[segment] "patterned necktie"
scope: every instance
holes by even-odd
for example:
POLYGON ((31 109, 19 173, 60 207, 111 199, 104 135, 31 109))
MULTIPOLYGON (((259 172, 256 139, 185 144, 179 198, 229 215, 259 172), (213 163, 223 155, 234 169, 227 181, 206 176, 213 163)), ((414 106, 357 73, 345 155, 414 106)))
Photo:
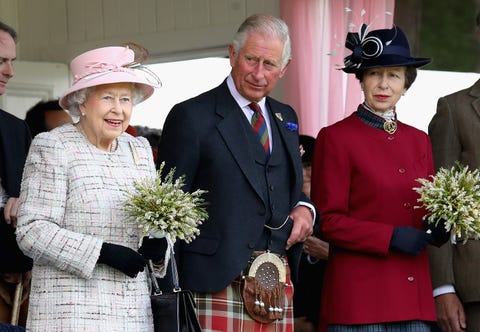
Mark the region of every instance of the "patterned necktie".
POLYGON ((257 134, 263 147, 266 154, 269 155, 270 153, 269 138, 267 126, 260 107, 257 103, 250 103, 249 106, 254 112, 251 120, 251 124, 253 129, 257 134))

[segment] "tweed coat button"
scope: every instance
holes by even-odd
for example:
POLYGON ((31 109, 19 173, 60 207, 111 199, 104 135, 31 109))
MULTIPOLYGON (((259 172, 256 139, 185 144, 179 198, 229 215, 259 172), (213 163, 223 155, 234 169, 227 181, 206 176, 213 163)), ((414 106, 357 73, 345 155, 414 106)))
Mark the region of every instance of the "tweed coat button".
POLYGON ((406 279, 410 282, 412 282, 416 279, 412 276, 410 276, 406 279))

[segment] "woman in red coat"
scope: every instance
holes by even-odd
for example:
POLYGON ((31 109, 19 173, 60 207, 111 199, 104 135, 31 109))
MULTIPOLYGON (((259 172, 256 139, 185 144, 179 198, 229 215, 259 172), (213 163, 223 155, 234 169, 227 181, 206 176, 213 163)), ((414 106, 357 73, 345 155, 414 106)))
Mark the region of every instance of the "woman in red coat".
POLYGON ((399 27, 371 31, 363 24, 359 33, 348 33, 345 46, 354 52, 345 58, 344 72, 356 74, 363 91, 365 100, 352 115, 320 131, 315 144, 312 180, 312 198, 321 212, 320 230, 323 238, 331 244, 324 282, 321 319, 329 332, 378 332, 382 331, 411 332, 429 332, 431 323, 436 320, 426 247, 429 243, 439 245, 447 241, 449 235, 440 227, 426 232, 427 226, 422 223, 424 209, 416 209, 418 194, 411 188, 419 186, 415 179, 429 177, 434 171, 430 141, 427 134, 396 120, 395 105, 415 80, 418 67, 429 63, 431 59, 411 57, 407 39, 399 27))

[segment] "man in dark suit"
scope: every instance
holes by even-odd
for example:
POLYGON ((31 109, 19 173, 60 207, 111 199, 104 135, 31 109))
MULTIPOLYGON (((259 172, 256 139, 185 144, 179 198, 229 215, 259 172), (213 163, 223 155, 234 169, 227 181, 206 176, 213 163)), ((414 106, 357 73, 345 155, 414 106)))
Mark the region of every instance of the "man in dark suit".
POLYGON ((293 326, 293 316, 291 299, 292 287, 287 276, 286 301, 281 303, 282 318, 269 323, 253 321, 245 311, 242 296, 242 271, 247 272, 249 261, 265 251, 269 251, 279 257, 294 279, 302 251, 302 242, 312 233, 315 210, 302 191, 302 167, 299 145, 297 116, 291 107, 267 96, 285 73, 290 57, 290 42, 288 28, 283 21, 268 15, 252 15, 242 24, 229 47, 231 73, 221 85, 203 94, 174 106, 164 124, 159 150, 159 162, 164 161, 167 170, 175 166, 177 175, 186 174, 186 190, 207 189, 206 199, 209 217, 201 226, 200 235, 190 244, 183 243, 176 249, 181 287, 194 290, 200 322, 204 329, 227 331, 256 330, 261 324, 264 331, 293 326), (255 106, 248 106, 253 102, 259 105, 263 118, 261 127, 267 128, 260 140, 251 124, 255 106))
MULTIPOLYGON (((433 247, 429 248, 429 256, 432 280, 437 311, 438 325, 443 332, 480 331, 480 240, 469 239, 465 244, 460 240, 455 244, 450 242, 439 248, 433 247)), ((432 144, 435 168, 445 167, 450 168, 457 161, 473 170, 480 166, 480 79, 471 86, 471 87, 440 98, 437 105, 437 110, 429 125, 428 129, 432 144)), ((480 12, 476 18, 476 27, 478 40, 480 40, 480 12)))
MULTIPOLYGON (((0 273, 2 277, 0 281, 0 322, 10 322, 15 287, 25 276, 32 266, 32 260, 24 255, 17 246, 14 232, 16 225, 16 216, 23 168, 31 139, 27 123, 0 109, 0 273)), ((16 32, 6 24, 0 22, 0 95, 4 94, 7 83, 13 75, 13 62, 16 57, 16 32)), ((24 311, 20 317, 20 324, 25 325, 27 301, 25 302, 24 311)), ((25 283, 24 299, 28 293, 28 283, 25 283)))

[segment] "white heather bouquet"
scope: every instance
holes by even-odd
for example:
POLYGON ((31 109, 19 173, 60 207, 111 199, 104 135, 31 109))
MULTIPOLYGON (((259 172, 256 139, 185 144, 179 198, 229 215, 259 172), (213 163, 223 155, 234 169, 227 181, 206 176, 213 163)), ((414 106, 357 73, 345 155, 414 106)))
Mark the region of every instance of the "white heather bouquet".
POLYGON ((145 236, 158 237, 158 234, 166 236, 168 241, 173 243, 178 239, 186 241, 188 243, 192 241, 199 233, 198 225, 208 218, 208 215, 205 208, 205 201, 202 195, 207 192, 203 190, 197 190, 191 193, 183 191, 182 187, 185 185, 185 176, 183 175, 174 180, 175 168, 172 168, 162 181, 162 174, 164 167, 164 163, 162 163, 154 180, 150 178, 141 180, 134 183, 134 191, 128 194, 125 206, 127 212, 138 224, 142 231, 142 238, 145 236))
POLYGON ((426 218, 429 223, 437 224, 439 220, 443 218, 446 221, 445 228, 448 232, 451 229, 454 233, 456 238, 464 238, 464 243, 469 238, 480 239, 480 174, 478 168, 472 171, 468 169, 468 166, 464 166, 457 162, 451 169, 440 168, 435 176, 431 176, 431 179, 416 179, 423 186, 416 188, 412 188, 421 195, 418 200, 430 213, 426 218))

